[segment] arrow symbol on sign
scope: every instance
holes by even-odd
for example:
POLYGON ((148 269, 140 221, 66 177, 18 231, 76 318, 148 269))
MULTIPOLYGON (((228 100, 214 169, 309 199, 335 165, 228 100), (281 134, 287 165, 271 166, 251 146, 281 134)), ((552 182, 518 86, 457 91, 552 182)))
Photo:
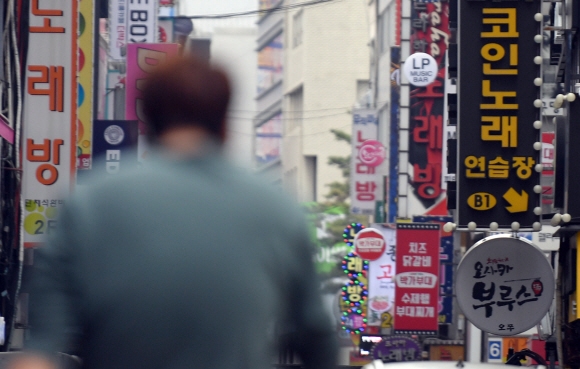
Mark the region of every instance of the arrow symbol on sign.
POLYGON ((511 205, 506 207, 506 211, 507 210, 511 213, 524 212, 528 210, 528 194, 522 189, 521 194, 517 192, 514 188, 510 188, 502 197, 511 205))

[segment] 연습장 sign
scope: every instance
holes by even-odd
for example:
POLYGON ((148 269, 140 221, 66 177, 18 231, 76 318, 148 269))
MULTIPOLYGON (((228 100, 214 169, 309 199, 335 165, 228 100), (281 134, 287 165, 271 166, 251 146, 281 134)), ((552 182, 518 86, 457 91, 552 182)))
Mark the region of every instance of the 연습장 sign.
POLYGON ((397 273, 395 279, 396 286, 395 295, 395 307, 394 328, 396 334, 410 334, 433 335, 438 333, 438 312, 439 284, 438 277, 439 271, 440 225, 425 223, 401 223, 397 225, 396 269, 397 273))
POLYGON ((481 330, 501 336, 511 336, 526 331, 539 323, 551 306, 555 289, 555 280, 553 271, 543 251, 526 239, 506 234, 500 234, 485 238, 469 249, 459 264, 456 274, 456 293, 458 304, 468 320, 481 330))
POLYGON ((539 121, 542 108, 540 96, 541 77, 540 72, 541 61, 540 52, 541 45, 535 37, 541 35, 542 23, 536 20, 535 16, 540 10, 541 1, 467 1, 459 1, 460 30, 460 50, 458 76, 458 97, 459 105, 457 194, 458 228, 467 228, 469 223, 476 223, 476 229, 490 229, 491 223, 497 223, 499 229, 540 229, 540 199, 541 146, 539 121))

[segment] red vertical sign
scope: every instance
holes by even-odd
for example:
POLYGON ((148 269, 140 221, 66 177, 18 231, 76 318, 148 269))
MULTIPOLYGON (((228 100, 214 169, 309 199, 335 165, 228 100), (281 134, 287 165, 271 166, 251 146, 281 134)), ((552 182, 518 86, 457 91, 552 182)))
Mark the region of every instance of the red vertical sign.
POLYGON ((420 334, 424 335, 437 334, 438 330, 438 297, 439 285, 438 281, 439 265, 440 225, 436 224, 406 223, 397 225, 396 270, 395 311, 394 328, 396 334, 420 334))

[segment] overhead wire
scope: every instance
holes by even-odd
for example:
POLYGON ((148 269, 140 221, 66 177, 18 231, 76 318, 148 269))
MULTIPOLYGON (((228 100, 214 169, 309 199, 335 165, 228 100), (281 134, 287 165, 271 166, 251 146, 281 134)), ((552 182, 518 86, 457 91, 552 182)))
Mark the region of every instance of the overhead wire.
POLYGON ((220 19, 236 17, 257 15, 266 14, 272 12, 286 11, 292 9, 313 6, 328 3, 341 1, 343 0, 311 0, 313 1, 308 1, 294 4, 274 6, 274 7, 266 9, 261 9, 248 11, 218 14, 199 15, 189 16, 179 16, 175 18, 203 19, 220 19))

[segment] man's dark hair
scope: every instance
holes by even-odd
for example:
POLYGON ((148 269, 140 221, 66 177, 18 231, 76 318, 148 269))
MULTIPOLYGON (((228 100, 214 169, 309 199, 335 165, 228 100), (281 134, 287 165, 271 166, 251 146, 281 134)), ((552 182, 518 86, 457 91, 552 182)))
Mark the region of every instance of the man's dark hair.
POLYGON ((216 136, 221 136, 225 128, 225 119, 230 98, 230 85, 227 77, 223 72, 212 67, 206 62, 189 56, 175 58, 160 66, 148 76, 143 94, 144 111, 147 118, 148 134, 150 138, 155 139, 169 129, 177 127, 190 126, 201 127, 216 136))

